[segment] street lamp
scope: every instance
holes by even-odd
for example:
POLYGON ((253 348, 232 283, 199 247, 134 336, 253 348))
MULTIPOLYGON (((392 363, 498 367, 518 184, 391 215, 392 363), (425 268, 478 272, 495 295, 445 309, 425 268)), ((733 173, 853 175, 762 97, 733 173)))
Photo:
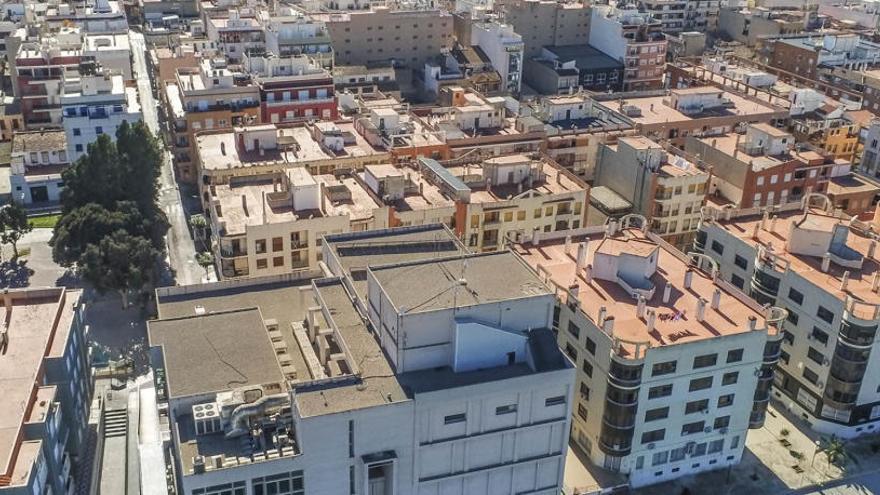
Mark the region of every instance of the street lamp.
POLYGON ((815 443, 815 448, 813 454, 811 462, 811 467, 813 467, 816 456, 820 449, 820 444, 821 446, 820 440, 815 440, 814 445, 815 443))

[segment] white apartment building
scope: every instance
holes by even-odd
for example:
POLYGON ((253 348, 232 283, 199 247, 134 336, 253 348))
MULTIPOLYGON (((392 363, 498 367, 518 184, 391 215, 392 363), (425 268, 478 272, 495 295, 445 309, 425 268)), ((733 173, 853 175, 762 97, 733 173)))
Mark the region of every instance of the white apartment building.
POLYGON ((89 150, 87 145, 97 140, 98 136, 106 134, 115 139, 117 129, 124 121, 133 124, 142 118, 136 87, 126 87, 122 75, 110 73, 93 65, 81 66, 78 74, 65 73, 61 101, 63 117, 62 123, 67 143, 67 156, 72 164, 89 150))
POLYGON ((880 368, 880 355, 876 333, 880 317, 880 277, 877 270, 876 235, 867 225, 835 211, 829 198, 816 193, 805 196, 803 203, 767 209, 727 210, 706 209, 695 247, 718 263, 722 277, 747 290, 757 302, 786 308, 789 316, 784 324, 782 352, 774 380, 774 395, 787 408, 795 412, 820 433, 846 438, 877 431, 880 418, 880 375, 870 371, 880 368))
POLYGON ((131 64, 131 50, 127 33, 113 34, 103 33, 99 34, 84 34, 83 39, 83 46, 82 53, 83 59, 93 59, 105 69, 123 76, 124 80, 129 81, 134 79, 131 64))
POLYGON ((495 22, 482 22, 471 25, 471 46, 478 46, 486 55, 501 78, 504 90, 515 95, 519 94, 522 80, 524 46, 522 37, 514 31, 512 26, 495 22))
POLYGON ((13 201, 24 204, 55 202, 59 201, 63 183, 60 173, 70 164, 64 130, 51 130, 15 132, 12 142, 10 176, 11 196, 13 201))
POLYGON ((719 14, 720 0, 641 0, 637 3, 641 9, 650 13, 653 18, 661 22, 664 32, 674 34, 684 31, 703 31, 713 28, 719 14))
POLYGON ((513 249, 535 269, 541 278, 555 287, 560 302, 553 320, 560 346, 578 369, 571 437, 594 464, 627 475, 631 486, 638 487, 739 463, 748 429, 763 425, 775 362, 778 358, 784 312, 776 308, 765 309, 717 276, 715 263, 701 255, 685 255, 646 230, 647 219, 632 214, 604 226, 544 237, 518 245, 513 249))
POLYGON ((279 7, 275 13, 271 14, 267 11, 260 11, 259 19, 264 28, 266 50, 281 56, 305 54, 312 58, 323 67, 329 69, 333 67, 333 51, 329 33, 324 22, 306 16, 300 12, 288 7, 279 7))
POLYGON ((463 256, 454 239, 433 228, 327 237, 323 252, 334 275, 308 284, 280 277, 200 286, 196 291, 171 288, 158 291, 159 320, 148 323, 152 366, 164 369, 179 493, 187 495, 302 495, 306 493, 439 494, 516 494, 556 495, 560 492, 568 439, 574 371, 556 346, 550 327, 555 297, 525 264, 510 252, 463 256), (462 279, 450 288, 449 272, 462 279))

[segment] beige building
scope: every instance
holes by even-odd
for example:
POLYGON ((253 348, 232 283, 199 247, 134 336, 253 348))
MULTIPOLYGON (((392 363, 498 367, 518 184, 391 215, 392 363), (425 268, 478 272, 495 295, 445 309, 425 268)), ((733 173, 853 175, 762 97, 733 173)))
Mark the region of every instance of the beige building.
POLYGON ((312 17, 325 23, 331 36, 336 65, 369 65, 393 60, 398 63, 414 68, 421 68, 430 59, 440 54, 444 48, 451 48, 453 41, 453 20, 451 14, 438 10, 414 11, 391 11, 386 6, 368 11, 343 12, 327 14, 317 14, 312 17))
POLYGON ((516 33, 520 35, 525 46, 524 55, 527 58, 540 55, 543 46, 585 45, 589 40, 590 18, 590 9, 589 5, 577 2, 558 2, 554 0, 513 0, 504 2, 503 9, 505 16, 505 22, 513 26, 516 33))
POLYGON ((210 214, 215 239, 214 248, 221 275, 225 278, 279 274, 295 271, 317 274, 319 270, 321 236, 332 233, 351 232, 398 226, 412 226, 442 223, 449 227, 475 251, 495 251, 503 248, 506 241, 539 232, 552 232, 583 227, 588 197, 588 185, 543 156, 515 154, 492 158, 485 161, 447 167, 432 159, 424 158, 398 165, 370 164, 359 170, 339 168, 322 172, 302 166, 271 172, 232 176, 205 187, 203 199, 210 214))

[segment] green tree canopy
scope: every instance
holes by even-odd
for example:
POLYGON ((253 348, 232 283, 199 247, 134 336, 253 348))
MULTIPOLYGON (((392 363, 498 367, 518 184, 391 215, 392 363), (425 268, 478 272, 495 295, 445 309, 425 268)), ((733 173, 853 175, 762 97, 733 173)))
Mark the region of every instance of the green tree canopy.
POLYGON ((150 242, 145 238, 131 235, 123 230, 117 230, 96 243, 88 245, 78 263, 84 277, 100 292, 111 290, 119 291, 123 298, 123 304, 127 306, 127 293, 131 290, 139 290, 153 282, 154 266, 160 253, 152 247, 150 242))
POLYGON ((0 231, 0 239, 5 244, 11 244, 13 248, 13 254, 17 259, 18 255, 17 244, 23 235, 31 231, 33 228, 28 221, 26 210, 19 204, 13 203, 1 209, 0 210, 0 226, 2 226, 2 231, 0 231))

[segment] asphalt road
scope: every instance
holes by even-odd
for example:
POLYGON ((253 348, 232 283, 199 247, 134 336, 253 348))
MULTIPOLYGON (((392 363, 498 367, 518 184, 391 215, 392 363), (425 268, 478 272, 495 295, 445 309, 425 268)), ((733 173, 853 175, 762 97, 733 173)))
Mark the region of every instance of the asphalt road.
POLYGON ((880 494, 880 472, 871 472, 846 478, 842 480, 832 482, 820 488, 813 488, 791 492, 791 495, 867 495, 880 494))
MULTIPOLYGON (((170 227, 166 239, 169 262, 176 275, 174 282, 179 285, 199 284, 204 276, 204 271, 195 261, 195 245, 189 228, 182 195, 174 176, 171 153, 165 148, 163 166, 160 181, 159 204, 166 214, 170 223, 170 227)), ((156 104, 153 94, 153 88, 146 62, 147 50, 143 35, 135 31, 129 31, 129 35, 133 60, 133 66, 136 76, 143 118, 150 130, 157 136, 160 132, 156 104)))

